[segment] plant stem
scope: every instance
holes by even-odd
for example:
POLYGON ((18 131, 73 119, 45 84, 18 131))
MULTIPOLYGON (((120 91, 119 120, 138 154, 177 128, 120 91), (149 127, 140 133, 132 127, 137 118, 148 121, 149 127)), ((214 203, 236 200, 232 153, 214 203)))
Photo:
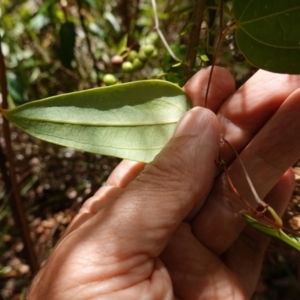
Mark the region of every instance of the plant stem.
MULTIPOLYGON (((19 192, 17 182, 16 176, 14 168, 14 159, 12 147, 11 142, 11 136, 10 127, 8 121, 3 117, 3 134, 5 142, 6 149, 6 153, 8 165, 8 170, 5 164, 1 165, 4 178, 7 178, 6 174, 9 174, 10 183, 8 184, 5 180, 6 186, 6 190, 7 192, 12 189, 12 194, 10 198, 9 196, 9 201, 14 221, 16 227, 20 229, 26 255, 28 263, 31 269, 32 275, 36 273, 39 269, 39 264, 38 264, 33 244, 30 237, 30 232, 28 226, 25 212, 19 192)), ((2 51, 2 39, 0 34, 0 83, 2 95, 2 109, 7 109, 8 105, 7 96, 8 96, 6 76, 6 68, 2 51)))
POLYGON ((231 30, 235 29, 236 24, 234 20, 224 31, 222 31, 218 40, 217 45, 215 51, 215 53, 213 57, 210 73, 209 75, 207 87, 205 97, 205 103, 204 107, 207 107, 207 103, 208 99, 210 85, 216 61, 217 55, 219 51, 221 43, 224 38, 231 30))
POLYGON ((206 0, 195 0, 192 19, 192 25, 190 37, 188 45, 186 59, 186 63, 183 74, 184 78, 188 78, 191 77, 193 69, 195 64, 197 53, 197 48, 199 41, 201 29, 202 19, 203 21, 203 15, 205 8, 206 0))

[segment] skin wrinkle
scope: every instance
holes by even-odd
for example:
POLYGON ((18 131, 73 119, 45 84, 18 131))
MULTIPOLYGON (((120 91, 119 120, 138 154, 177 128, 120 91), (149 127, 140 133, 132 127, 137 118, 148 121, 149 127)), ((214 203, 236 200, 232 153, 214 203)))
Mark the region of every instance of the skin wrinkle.
MULTIPOLYGON (((111 289, 112 283, 120 286, 119 282, 126 282, 126 285, 123 284, 123 288, 127 288, 133 286, 138 283, 142 281, 142 279, 151 277, 152 272, 153 273, 155 264, 154 260, 149 260, 147 256, 143 255, 142 261, 138 260, 133 262, 135 264, 128 263, 128 261, 122 262, 123 265, 125 263, 130 265, 130 266, 122 266, 123 272, 119 272, 118 276, 106 276, 105 281, 101 280, 101 285, 107 285, 111 289), (149 272, 145 272, 145 264, 148 271, 149 272), (130 270, 130 273, 127 271, 130 270), (122 278, 125 277, 125 280, 122 278)), ((84 283, 82 283, 86 285, 90 283, 99 283, 99 279, 98 272, 91 278, 84 283)), ((106 268, 111 265, 108 264, 103 266, 106 268)), ((106 292, 102 289, 101 293, 106 292)), ((130 258, 129 261, 133 261, 130 258)))
MULTIPOLYGON (((89 281, 91 281, 91 278, 88 278, 89 281)), ((138 265, 140 266, 139 262, 138 265)), ((133 269, 131 268, 130 268, 128 269, 133 269)), ((151 269, 150 267, 149 271, 151 269)), ((111 262, 110 265, 111 267, 111 262)), ((94 266, 94 263, 93 264, 94 266)), ((107 267, 106 266, 106 268, 107 268, 107 267)), ((98 279, 99 281, 99 278, 98 279)))

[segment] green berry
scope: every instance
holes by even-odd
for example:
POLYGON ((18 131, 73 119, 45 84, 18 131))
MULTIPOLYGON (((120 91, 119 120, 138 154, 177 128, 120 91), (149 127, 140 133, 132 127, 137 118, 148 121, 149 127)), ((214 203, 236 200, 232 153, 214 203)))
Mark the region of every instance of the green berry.
POLYGON ((132 63, 128 61, 124 62, 122 65, 122 69, 124 72, 128 72, 128 73, 133 71, 134 68, 132 63))
POLYGON ((138 56, 138 54, 135 50, 131 50, 128 55, 128 61, 133 62, 135 58, 139 57, 138 56))
POLYGON ((143 51, 147 56, 151 56, 155 49, 155 47, 151 44, 145 44, 147 45, 142 45, 140 49, 142 50, 140 51, 143 51))
POLYGON ((157 58, 158 56, 158 52, 156 48, 151 55, 150 57, 153 58, 157 58))
POLYGON ((138 53, 138 59, 143 62, 145 62, 148 58, 148 57, 145 53, 145 52, 140 49, 138 53))
POLYGON ((104 82, 107 86, 114 85, 117 81, 117 80, 115 76, 111 74, 105 74, 103 78, 103 84, 104 82))
POLYGON ((135 58, 133 61, 133 64, 134 70, 139 70, 143 68, 144 64, 139 58, 135 58))

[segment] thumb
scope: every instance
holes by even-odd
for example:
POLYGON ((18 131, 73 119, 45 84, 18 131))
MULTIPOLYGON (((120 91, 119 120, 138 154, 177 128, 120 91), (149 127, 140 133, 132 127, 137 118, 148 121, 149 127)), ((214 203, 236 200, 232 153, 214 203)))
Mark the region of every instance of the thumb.
POLYGON ((195 206, 200 207, 210 189, 215 173, 215 162, 218 157, 220 145, 220 133, 219 126, 216 116, 208 109, 197 107, 188 112, 181 118, 172 138, 164 148, 151 163, 147 165, 140 175, 127 186, 114 204, 114 210, 118 215, 118 222, 113 224, 122 224, 122 228, 113 231, 118 235, 129 238, 134 249, 140 249, 143 253, 147 252, 151 256, 158 256, 175 230, 195 206))

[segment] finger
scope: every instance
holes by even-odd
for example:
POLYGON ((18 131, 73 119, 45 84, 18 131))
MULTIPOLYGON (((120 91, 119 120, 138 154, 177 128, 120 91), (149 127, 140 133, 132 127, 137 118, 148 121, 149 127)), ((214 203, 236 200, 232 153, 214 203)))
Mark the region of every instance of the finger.
POLYGON ((94 215, 107 205, 121 193, 121 189, 127 186, 143 169, 145 165, 144 163, 136 162, 135 161, 123 160, 115 169, 111 174, 108 179, 105 186, 101 187, 93 196, 86 200, 76 216, 66 230, 64 236, 68 235, 73 231, 80 227, 86 222, 91 219, 94 215))
POLYGON ((145 163, 133 161, 125 160, 123 160, 114 170, 109 177, 106 183, 106 185, 110 186, 114 186, 123 188, 127 186, 131 181, 135 179, 144 168, 145 167, 145 163))
MULTIPOLYGON (((290 94, 300 87, 300 76, 271 73, 260 69, 256 74, 249 79, 240 89, 221 106, 217 114, 221 125, 221 131, 224 136, 239 153, 247 144, 282 104, 290 94)), ((234 156, 231 150, 224 147, 223 152, 223 158, 228 164, 234 156)))
MULTIPOLYGON (((287 99, 270 120, 243 151, 240 156, 245 165, 247 171, 261 199, 263 199, 283 174, 300 156, 300 142, 296 133, 300 132, 300 122, 298 114, 300 107, 300 91, 296 91, 287 99)), ((236 209, 234 204, 239 200, 228 184, 227 178, 223 175, 217 181, 207 201, 193 221, 193 230, 198 239, 205 245, 217 253, 223 253, 236 239, 243 228, 244 224, 241 218, 235 213, 241 208, 236 209), (212 234, 215 238, 211 239, 212 234)), ((243 173, 239 162, 235 161, 229 168, 230 176, 237 189, 245 199, 253 203, 253 196, 243 173)))
MULTIPOLYGON (((215 66, 212 78, 210 85, 209 93, 207 101, 207 108, 211 109, 212 111, 216 112, 222 104, 230 95, 234 93, 235 89, 235 84, 234 80, 229 71, 223 68, 215 66)), ((190 98, 192 102, 193 106, 205 106, 205 99, 208 82, 209 75, 212 67, 201 69, 201 70, 188 81, 183 88, 190 98)))
POLYGON ((192 234, 190 226, 186 223, 182 223, 171 239, 161 255, 161 259, 168 270, 172 280, 174 293, 178 298, 183 300, 196 299, 238 299, 245 300, 246 298, 243 290, 237 278, 215 254, 201 244, 192 234))
POLYGON ((102 209, 110 203, 118 196, 121 194, 121 190, 119 187, 111 186, 104 186, 99 189, 93 196, 86 200, 76 216, 74 218, 71 223, 65 231, 62 238, 69 234, 81 226, 92 218, 102 209))
POLYGON ((126 160, 123 160, 114 170, 109 177, 106 183, 106 186, 101 187, 93 196, 86 200, 81 208, 64 233, 64 237, 80 227, 86 222, 91 219, 94 215, 114 199, 121 193, 121 189, 125 187, 143 170, 145 165, 144 163, 126 160))
MULTIPOLYGON (((264 127, 257 133, 255 137, 242 152, 240 156, 244 162, 248 173, 257 191, 261 197, 265 196, 288 168, 292 166, 300 157, 300 141, 298 137, 300 130, 299 112, 300 108, 300 88, 288 97, 264 127)), ((232 174, 232 178, 239 186, 239 178, 232 174)), ((230 169, 235 173, 237 162, 235 162, 230 169)), ((241 182, 241 189, 244 190, 244 184, 241 182)), ((245 195, 249 198, 250 191, 245 195)))
MULTIPOLYGON (((269 242, 269 238, 255 230, 249 224, 243 231, 241 235, 224 255, 224 260, 228 266, 238 277, 249 299, 253 293, 257 283, 260 274, 265 250, 269 242)), ((269 193, 266 198, 266 201, 277 211, 279 215, 282 215, 287 206, 289 200, 290 200, 295 183, 293 170, 289 169, 275 186, 269 193)))
POLYGON ((87 221, 91 218, 99 211, 107 205, 121 193, 121 189, 126 187, 130 182, 136 178, 140 172, 144 169, 145 165, 144 163, 126 160, 123 160, 115 169, 109 177, 106 183, 106 186, 102 187, 91 197, 87 200, 85 202, 79 211, 77 216, 73 220, 65 232, 64 236, 70 233, 81 226, 87 221))

